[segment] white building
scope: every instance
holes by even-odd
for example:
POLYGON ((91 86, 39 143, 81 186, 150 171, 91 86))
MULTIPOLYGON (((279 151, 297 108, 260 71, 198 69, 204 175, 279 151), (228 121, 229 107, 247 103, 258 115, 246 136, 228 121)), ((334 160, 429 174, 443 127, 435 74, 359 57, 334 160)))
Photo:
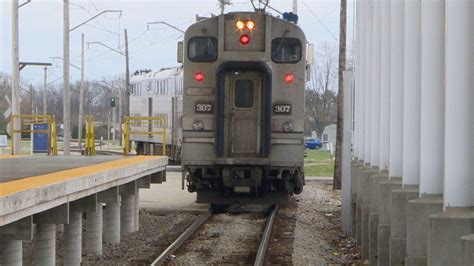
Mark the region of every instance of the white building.
POLYGON ((323 143, 323 149, 329 150, 328 149, 328 143, 332 143, 333 147, 335 147, 336 143, 336 134, 337 128, 336 124, 333 124, 326 126, 322 134, 321 142, 323 143))

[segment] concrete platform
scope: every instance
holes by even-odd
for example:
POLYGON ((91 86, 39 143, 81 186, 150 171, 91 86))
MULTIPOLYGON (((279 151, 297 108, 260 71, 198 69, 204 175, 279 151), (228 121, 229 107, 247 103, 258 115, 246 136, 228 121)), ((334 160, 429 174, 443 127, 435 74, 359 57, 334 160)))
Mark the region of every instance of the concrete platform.
POLYGON ((31 218, 31 216, 76 200, 87 197, 108 189, 129 183, 133 181, 165 170, 168 158, 156 156, 139 156, 133 157, 111 156, 95 156, 91 157, 79 156, 27 156, 23 157, 3 158, 0 162, 0 211, 0 228, 10 223, 31 218))
POLYGON ((209 204, 201 204, 195 203, 196 199, 196 193, 189 193, 187 189, 181 190, 181 172, 171 172, 167 171, 167 178, 165 183, 161 184, 152 184, 150 188, 145 190, 140 190, 139 201, 140 209, 143 209, 147 211, 174 212, 177 210, 184 211, 204 211, 209 208, 209 204))
POLYGON ((0 160, 5 159, 11 159, 24 157, 26 156, 20 155, 12 155, 0 154, 0 160))

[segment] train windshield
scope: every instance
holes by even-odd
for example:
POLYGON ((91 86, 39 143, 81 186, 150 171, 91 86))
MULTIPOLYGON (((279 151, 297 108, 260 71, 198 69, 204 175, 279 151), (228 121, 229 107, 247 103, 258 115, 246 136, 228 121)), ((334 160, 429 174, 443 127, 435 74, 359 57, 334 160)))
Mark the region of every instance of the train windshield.
POLYGON ((196 62, 211 62, 217 60, 217 39, 210 37, 194 37, 189 40, 188 45, 188 56, 191 61, 196 62))
POLYGON ((275 38, 272 42, 272 60, 277 63, 297 63, 300 61, 302 54, 302 46, 300 40, 295 38, 275 38))

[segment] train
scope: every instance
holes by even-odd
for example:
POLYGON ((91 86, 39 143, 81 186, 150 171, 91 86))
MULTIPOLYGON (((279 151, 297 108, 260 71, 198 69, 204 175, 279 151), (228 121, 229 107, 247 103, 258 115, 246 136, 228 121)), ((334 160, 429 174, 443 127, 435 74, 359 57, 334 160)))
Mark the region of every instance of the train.
POLYGON ((253 12, 231 12, 199 21, 191 25, 185 32, 183 42, 178 43, 178 62, 183 63, 182 125, 181 162, 183 173, 182 178, 189 192, 197 193, 197 202, 213 204, 287 204, 292 195, 301 193, 305 184, 303 163, 304 149, 304 94, 310 53, 303 30, 292 21, 273 16, 260 9, 253 12))
POLYGON ((135 143, 137 155, 146 154, 162 155, 164 146, 166 144, 166 153, 170 160, 179 164, 181 156, 181 149, 182 135, 181 124, 183 104, 183 67, 174 67, 164 68, 157 71, 146 70, 142 71, 137 71, 130 79, 131 90, 129 111, 131 117, 160 117, 165 119, 166 125, 160 125, 154 122, 150 131, 158 131, 165 127, 166 133, 166 142, 163 141, 163 135, 153 134, 133 134, 133 132, 150 132, 149 125, 141 121, 135 121, 130 124, 131 129, 130 140, 135 143))

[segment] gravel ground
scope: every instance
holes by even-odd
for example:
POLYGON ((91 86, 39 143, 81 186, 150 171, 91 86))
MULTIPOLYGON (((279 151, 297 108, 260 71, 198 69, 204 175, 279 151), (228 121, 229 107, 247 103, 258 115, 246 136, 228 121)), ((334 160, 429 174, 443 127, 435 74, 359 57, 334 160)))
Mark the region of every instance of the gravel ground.
MULTIPOLYGON (((282 265, 337 265, 360 264, 359 250, 355 246, 355 241, 341 233, 340 208, 340 191, 333 191, 330 183, 312 181, 307 183, 302 194, 298 195, 290 206, 282 207, 273 230, 266 263, 282 265)), ((201 229, 176 252, 174 260, 169 263, 175 265, 218 264, 252 264, 255 257, 257 248, 267 220, 268 207, 242 207, 234 206, 228 212, 214 215, 205 223, 201 229)), ((195 212, 168 211, 164 212, 146 212, 142 211, 140 217, 140 231, 123 236, 120 245, 112 245, 104 244, 103 249, 104 256, 83 256, 83 265, 147 265, 154 259, 190 225, 196 220, 199 214, 195 212)), ((34 265, 34 242, 24 241, 24 265, 34 265)), ((62 245, 63 231, 62 226, 58 226, 57 233, 57 265, 62 265, 62 245)))
MULTIPOLYGON (((197 219, 199 213, 187 212, 168 212, 164 213, 158 212, 147 213, 142 211, 140 214, 140 231, 121 236, 121 243, 117 245, 103 244, 103 256, 87 256, 83 255, 83 260, 82 265, 148 265, 165 249, 189 226, 197 219)), ((34 265, 34 241, 24 241, 24 265, 34 265)), ((63 265, 62 261, 63 245, 63 226, 57 226, 57 254, 56 258, 57 265, 63 265)), ((83 220, 83 226, 86 221, 83 220)))
POLYGON ((359 264, 359 252, 355 246, 355 241, 343 234, 341 230, 341 222, 340 218, 341 204, 341 198, 340 191, 332 191, 332 183, 316 182, 307 182, 302 194, 296 196, 297 206, 297 218, 295 232, 295 238, 293 246, 293 265, 329 265, 333 264, 341 265, 359 264))
POLYGON ((178 237, 187 227, 191 225, 198 216, 197 214, 187 213, 142 213, 140 216, 140 231, 122 236, 120 245, 113 245, 105 244, 103 247, 104 256, 95 256, 83 257, 83 261, 82 265, 96 265, 101 264, 116 265, 121 264, 132 265, 148 265, 178 237))
POLYGON ((185 265, 206 264, 210 265, 225 264, 240 264, 247 265, 253 263, 259 243, 260 237, 263 233, 266 221, 266 213, 229 213, 215 214, 177 251, 175 260, 170 263, 174 265, 185 265))

